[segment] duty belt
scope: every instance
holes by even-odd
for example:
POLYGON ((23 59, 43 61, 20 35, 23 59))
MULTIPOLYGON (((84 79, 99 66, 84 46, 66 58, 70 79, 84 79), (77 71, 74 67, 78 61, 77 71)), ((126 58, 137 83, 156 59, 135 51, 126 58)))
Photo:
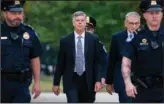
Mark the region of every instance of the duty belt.
POLYGON ((136 82, 136 85, 140 87, 148 88, 161 87, 161 88, 164 87, 163 85, 164 83, 164 77, 160 76, 146 76, 142 77, 138 77, 134 79, 136 80, 133 82, 136 82))
POLYGON ((30 78, 31 74, 29 71, 30 70, 15 71, 17 72, 6 70, 1 70, 1 80, 15 81, 18 82, 25 82, 30 78))

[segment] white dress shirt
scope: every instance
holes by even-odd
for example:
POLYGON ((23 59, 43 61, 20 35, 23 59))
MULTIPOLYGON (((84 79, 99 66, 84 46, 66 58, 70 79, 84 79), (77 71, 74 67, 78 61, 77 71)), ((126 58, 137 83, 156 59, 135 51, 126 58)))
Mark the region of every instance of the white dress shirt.
POLYGON ((127 31, 128 36, 127 37, 126 42, 130 42, 134 37, 134 34, 131 32, 127 31), (131 35, 133 36, 130 36, 131 35))

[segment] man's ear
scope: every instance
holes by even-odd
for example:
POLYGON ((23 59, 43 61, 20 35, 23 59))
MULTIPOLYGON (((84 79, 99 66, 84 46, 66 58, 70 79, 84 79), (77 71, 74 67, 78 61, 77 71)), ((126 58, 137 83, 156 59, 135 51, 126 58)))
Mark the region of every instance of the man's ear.
POLYGON ((3 15, 5 19, 6 17, 6 11, 3 11, 3 15))
POLYGON ((143 13, 143 16, 145 20, 146 18, 146 13, 143 13))
POLYGON ((124 26, 127 27, 127 20, 124 21, 124 26))

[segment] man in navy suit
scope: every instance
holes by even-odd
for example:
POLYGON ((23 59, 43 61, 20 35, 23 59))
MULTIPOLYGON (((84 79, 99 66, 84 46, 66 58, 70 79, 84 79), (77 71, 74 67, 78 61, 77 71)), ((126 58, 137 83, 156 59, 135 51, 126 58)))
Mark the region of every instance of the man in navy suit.
MULTIPOLYGON (((124 103, 131 102, 131 98, 126 95, 124 83, 123 78, 121 72, 121 63, 122 57, 120 53, 123 48, 125 43, 128 42, 129 42, 133 39, 134 35, 133 32, 136 32, 136 29, 138 29, 140 25, 140 15, 138 13, 134 12, 130 12, 126 14, 125 19, 125 27, 128 29, 126 29, 114 34, 112 37, 112 39, 110 49, 109 56, 111 57, 108 60, 107 76, 106 81, 107 86, 106 87, 107 92, 112 95, 112 92, 115 90, 116 93, 118 93, 120 103, 124 103), (113 88, 114 85, 114 90, 113 88)), ((133 67, 135 67, 134 64, 133 67)))
POLYGON ((99 54, 100 51, 98 47, 99 47, 99 42, 98 38, 91 34, 87 32, 85 32, 86 20, 86 15, 83 11, 78 11, 73 14, 73 18, 72 20, 74 28, 74 32, 65 36, 61 38, 60 43, 58 58, 56 69, 54 76, 53 88, 52 89, 53 91, 57 96, 60 92, 60 86, 59 88, 61 76, 63 76, 63 81, 64 93, 66 93, 68 103, 91 103, 93 102, 94 92, 98 92, 101 88, 101 77, 100 72, 101 74, 101 68, 99 64, 100 63, 99 54))

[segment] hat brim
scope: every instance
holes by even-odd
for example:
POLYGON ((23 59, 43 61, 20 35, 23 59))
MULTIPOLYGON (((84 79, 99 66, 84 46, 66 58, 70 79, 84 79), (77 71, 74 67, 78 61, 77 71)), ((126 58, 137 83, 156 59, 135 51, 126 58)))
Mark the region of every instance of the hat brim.
POLYGON ((10 8, 9 11, 14 12, 22 12, 23 10, 23 8, 10 8))
POLYGON ((152 11, 162 11, 162 8, 158 7, 154 7, 150 8, 146 10, 147 12, 152 11))

